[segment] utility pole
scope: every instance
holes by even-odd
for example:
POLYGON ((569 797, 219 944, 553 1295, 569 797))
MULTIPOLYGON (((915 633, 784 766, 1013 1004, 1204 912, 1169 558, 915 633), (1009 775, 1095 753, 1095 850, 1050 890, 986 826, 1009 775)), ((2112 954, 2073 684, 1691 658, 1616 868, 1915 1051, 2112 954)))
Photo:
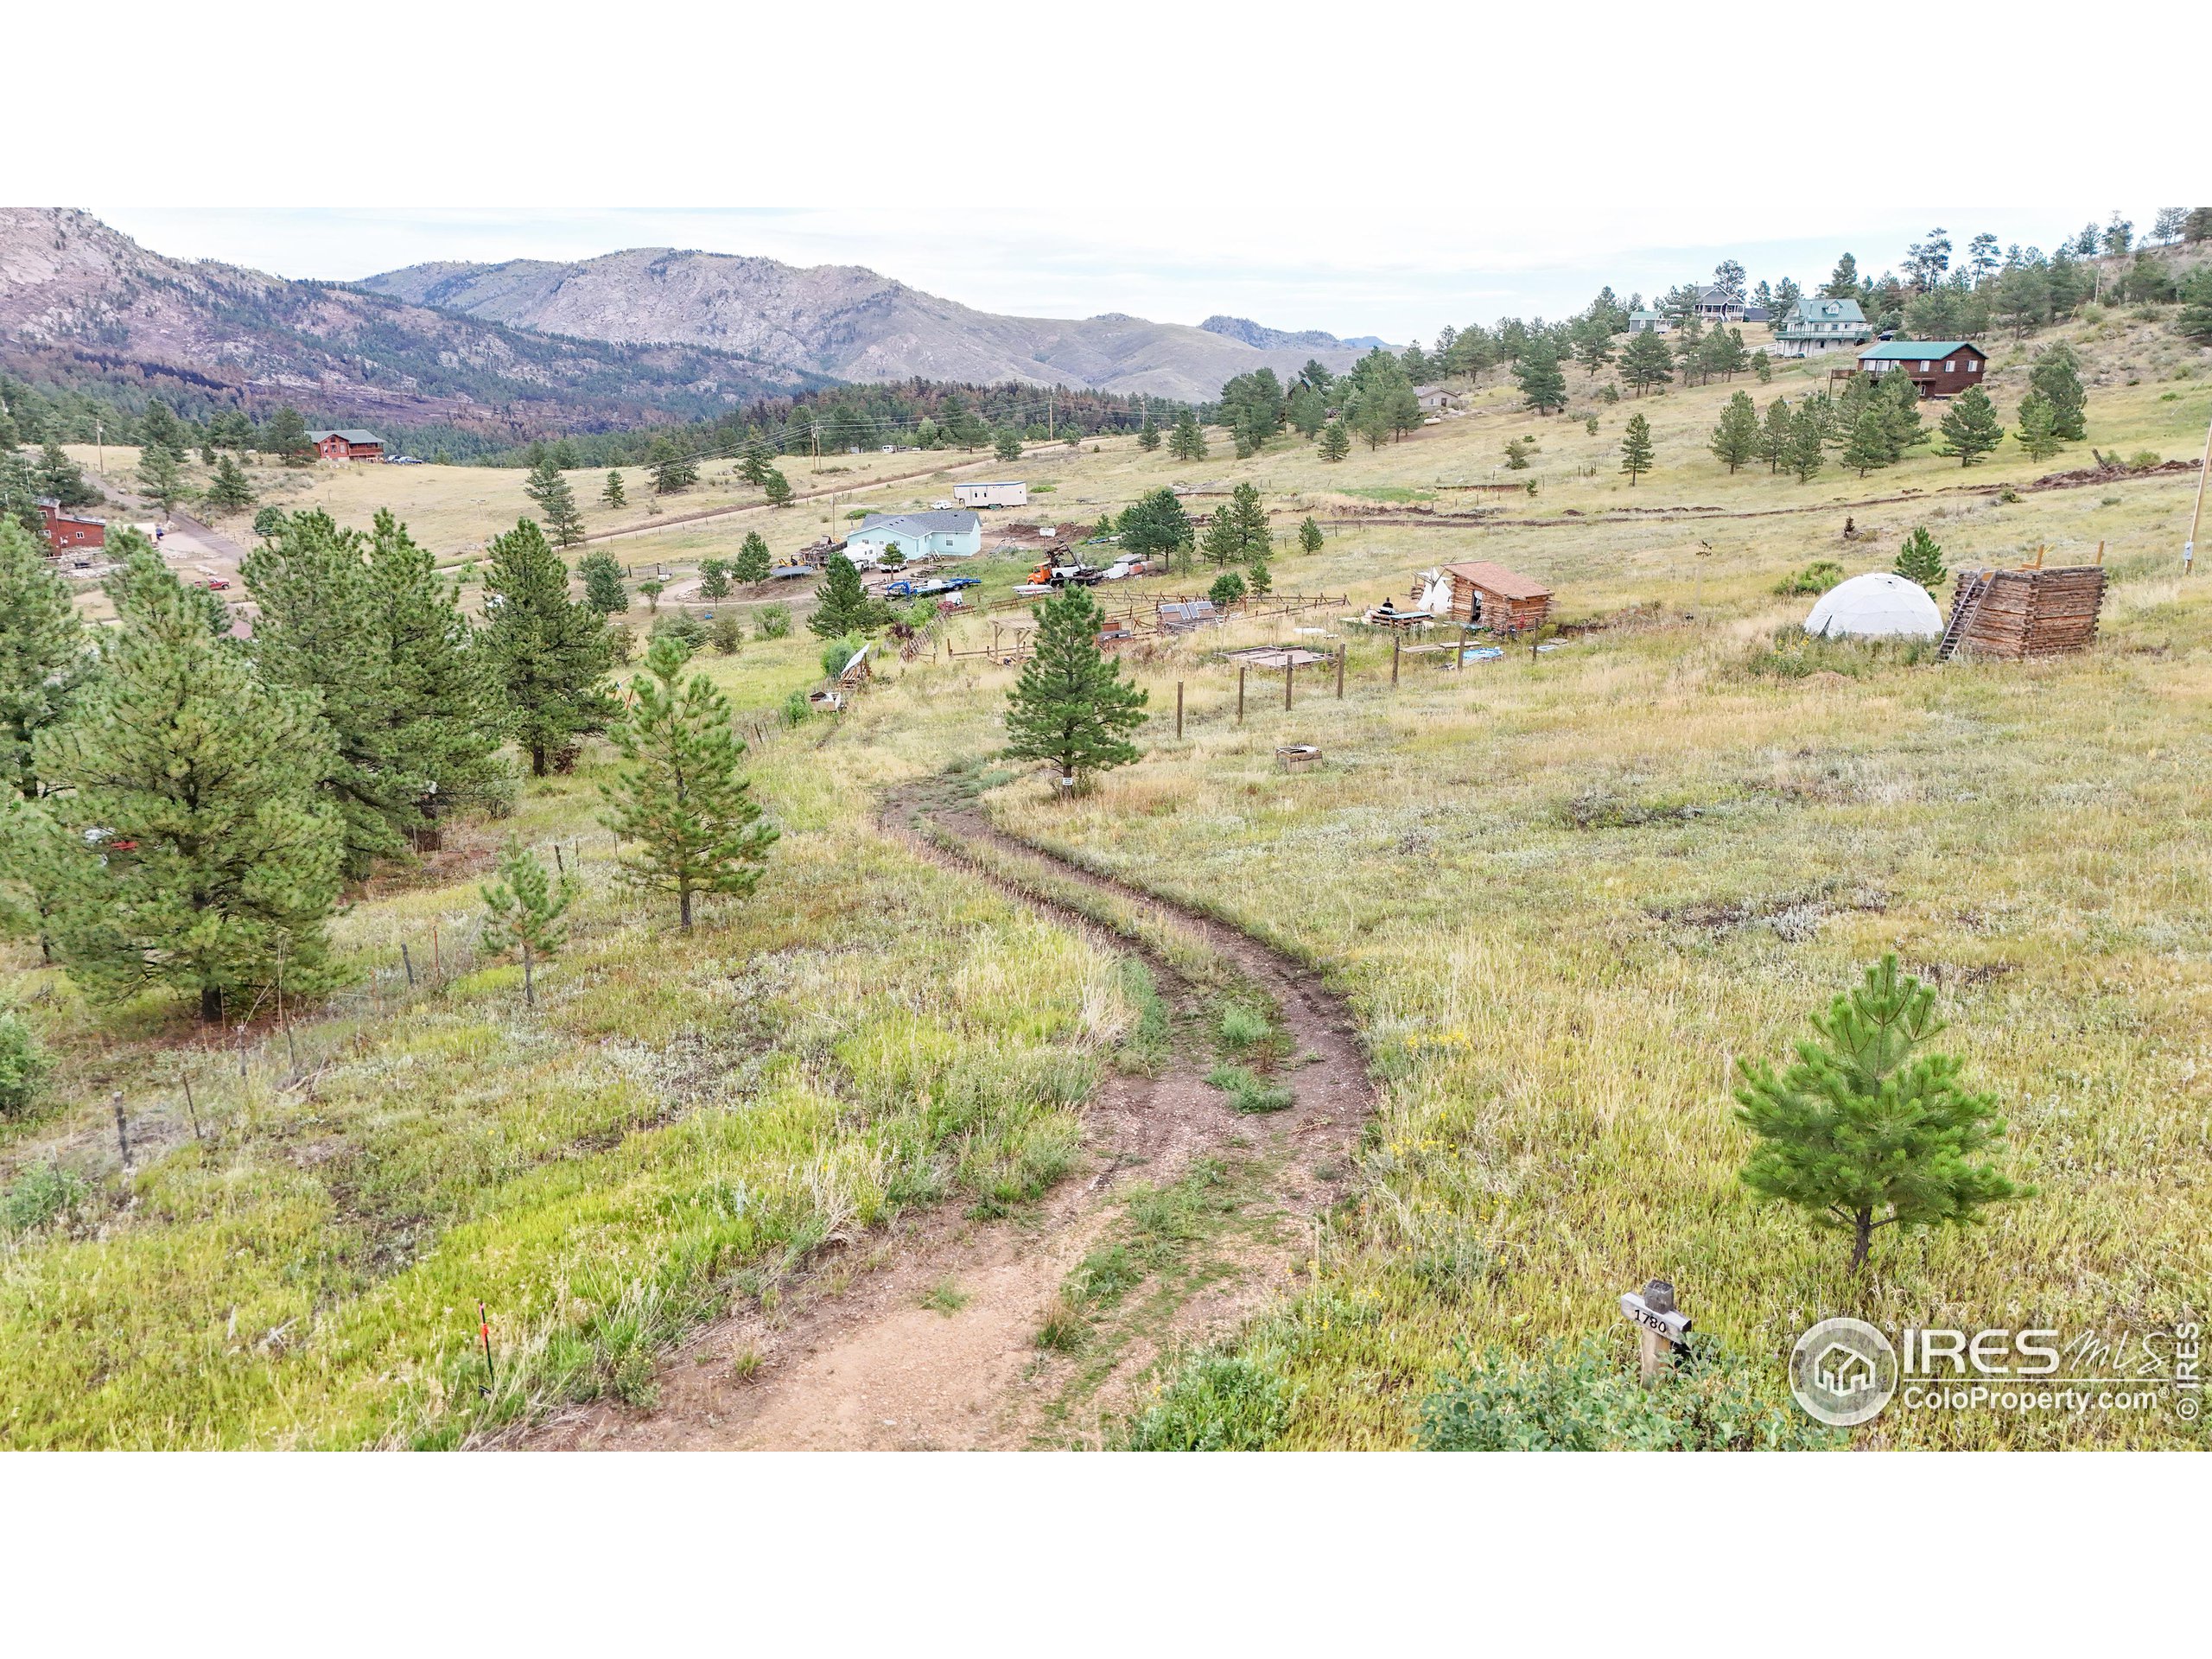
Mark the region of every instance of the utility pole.
POLYGON ((2190 533, 2184 545, 2183 575, 2190 575, 2192 569, 2194 544, 2200 524, 2205 491, 2207 468, 2212 468, 2212 423, 2209 423, 2207 440, 2203 455, 2201 461, 2199 482, 2196 494, 2190 533))

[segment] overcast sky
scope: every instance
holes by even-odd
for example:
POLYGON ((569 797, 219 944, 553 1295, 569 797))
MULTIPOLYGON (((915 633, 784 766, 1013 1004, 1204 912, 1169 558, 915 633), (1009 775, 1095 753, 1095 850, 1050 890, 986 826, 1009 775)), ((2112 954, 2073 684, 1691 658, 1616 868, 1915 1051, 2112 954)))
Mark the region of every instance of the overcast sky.
MULTIPOLYGON (((2161 1, 2136 9, 2125 31, 1991 30, 1986 14, 1915 16, 1907 39, 1881 46, 1810 25, 1822 14, 1729 14, 1720 24, 1605 3, 1497 15, 1481 6, 1204 8, 1143 0, 1052 10, 986 0, 958 9, 657 7, 649 28, 609 28, 605 12, 388 2, 365 16, 239 0, 220 29, 147 22, 102 40, 103 115, 92 120, 60 77, 17 77, 16 130, 48 135, 0 155, 0 196, 86 207, 161 252, 223 258, 292 276, 352 278, 424 259, 580 258, 626 246, 671 245, 861 265, 987 310, 1074 317, 1113 310, 1190 323, 1222 310, 1282 327, 1430 339, 1440 325, 1579 308, 1603 282, 1649 294, 1738 257, 1754 277, 1818 279, 1845 247, 1878 271, 1931 225, 2042 245, 2118 208, 2145 227, 2157 207, 2209 194, 2193 97, 2171 96, 2147 41, 2204 41, 2201 17, 2161 1)), ((43 11, 14 22, 31 61, 67 59, 78 23, 43 11)))

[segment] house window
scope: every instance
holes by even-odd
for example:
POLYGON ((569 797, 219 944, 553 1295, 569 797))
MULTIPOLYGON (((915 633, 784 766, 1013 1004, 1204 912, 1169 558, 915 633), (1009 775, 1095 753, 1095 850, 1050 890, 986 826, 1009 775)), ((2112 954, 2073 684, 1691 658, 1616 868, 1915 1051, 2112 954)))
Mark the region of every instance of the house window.
POLYGON ((1968 359, 1967 372, 1970 374, 1977 373, 1979 369, 1979 361, 1974 359, 1968 359))
POLYGON ((1945 366, 1945 373, 1955 372, 1956 365, 1955 359, 1946 360, 1945 366))
POLYGON ((1922 359, 1919 365, 1922 372, 1929 372, 1931 368, 1931 360, 1922 359))

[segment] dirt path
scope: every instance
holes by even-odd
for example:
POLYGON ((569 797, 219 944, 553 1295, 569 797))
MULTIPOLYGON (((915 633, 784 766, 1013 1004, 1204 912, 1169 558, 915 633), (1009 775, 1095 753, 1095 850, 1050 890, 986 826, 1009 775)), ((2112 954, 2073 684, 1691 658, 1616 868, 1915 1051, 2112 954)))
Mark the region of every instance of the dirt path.
POLYGON ((887 802, 882 825, 924 855, 992 884, 1050 917, 1146 961, 1174 1025, 1173 1058, 1157 1076, 1111 1075, 1085 1112, 1086 1165, 1028 1213, 999 1222, 971 1222, 952 1204, 901 1221, 810 1266, 771 1312, 750 1308, 701 1332, 662 1366, 652 1408, 596 1402, 536 1428, 524 1443, 552 1449, 958 1449, 1096 1443, 1101 1421, 1128 1409, 1163 1347, 1220 1334, 1279 1294, 1310 1250, 1312 1218, 1339 1198, 1374 1092, 1348 1008, 1313 973, 1235 930, 1046 855, 997 830, 950 779, 929 779, 887 802), (1155 950, 1107 931, 1073 906, 1084 895, 1124 908, 1131 899, 1276 1003, 1290 1058, 1277 1071, 1294 1103, 1272 1115, 1242 1116, 1206 1081, 1212 1005, 1155 950), (1087 1253, 1128 1239, 1145 1280, 1098 1307, 1085 1338, 1059 1351, 1039 1347, 1039 1332, 1087 1253), (1186 1199, 1214 1223, 1205 1241, 1163 1254, 1138 1211, 1186 1199), (1021 870, 1037 871, 1061 897, 1041 894, 1021 870))

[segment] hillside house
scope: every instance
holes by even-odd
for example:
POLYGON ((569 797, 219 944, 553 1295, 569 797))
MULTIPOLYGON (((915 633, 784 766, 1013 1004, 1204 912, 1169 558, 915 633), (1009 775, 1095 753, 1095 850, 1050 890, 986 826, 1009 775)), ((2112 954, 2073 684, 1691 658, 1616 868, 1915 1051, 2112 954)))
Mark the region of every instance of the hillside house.
POLYGON ((1669 332, 1671 325, 1665 313, 1655 310, 1640 309, 1629 312, 1629 332, 1633 333, 1649 332, 1660 334, 1669 332))
POLYGON ((1425 414, 1460 410, 1464 405, 1464 398, 1458 393, 1439 385, 1419 385, 1414 388, 1419 409, 1425 414))
POLYGON ((1554 591, 1535 580, 1488 561, 1447 564, 1442 568, 1451 582, 1450 608, 1440 620, 1466 622, 1499 632, 1520 633, 1541 627, 1548 618, 1554 591))
POLYGON ((1986 355, 1980 348, 1967 341, 1889 340, 1860 351, 1858 356, 1859 371, 1874 376, 1900 372, 1907 375, 1926 397, 1947 397, 1980 384, 1986 372, 1986 355))
POLYGON ((1028 505, 1028 488, 1026 482, 1014 481, 956 483, 952 493, 959 506, 966 508, 1023 507, 1028 505))
POLYGON ((308 435, 321 459, 327 461, 380 461, 384 458, 381 440, 373 433, 360 429, 315 429, 308 435))
POLYGON ((105 546, 105 524, 103 519, 80 517, 62 508, 55 498, 37 498, 35 501, 51 552, 55 555, 86 549, 99 549, 105 546))
POLYGON ((1856 349, 1871 339, 1872 332, 1857 300, 1804 296, 1780 318, 1775 330, 1774 350, 1778 356, 1799 358, 1856 349))
POLYGON ((907 563, 925 558, 974 556, 982 550, 982 524, 975 511, 929 511, 895 515, 870 515, 846 537, 846 554, 858 566, 879 563, 886 550, 895 546, 907 563))
POLYGON ((1694 312, 1700 322, 1707 326, 1740 324, 1746 320, 1746 306, 1741 298, 1716 285, 1704 285, 1700 288, 1694 312))

